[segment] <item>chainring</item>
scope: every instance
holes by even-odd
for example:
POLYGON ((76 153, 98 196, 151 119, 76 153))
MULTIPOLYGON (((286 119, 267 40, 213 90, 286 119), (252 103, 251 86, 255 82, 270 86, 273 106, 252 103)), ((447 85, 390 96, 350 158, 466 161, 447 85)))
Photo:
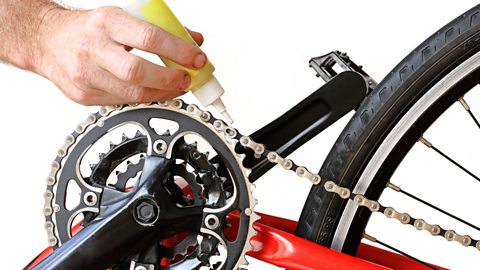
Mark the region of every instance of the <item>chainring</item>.
MULTIPOLYGON (((197 148, 197 142, 189 144, 180 140, 180 145, 175 156, 183 162, 174 165, 172 169, 172 174, 165 184, 175 202, 181 205, 198 205, 202 204, 209 205, 220 205, 225 202, 229 193, 223 191, 223 184, 227 181, 226 177, 219 177, 215 169, 221 165, 217 164, 211 164, 208 158, 208 153, 201 153, 197 148), (200 158, 196 161, 192 161, 188 162, 191 156, 196 156, 200 158), (187 166, 195 166, 194 171, 188 171, 187 166), (180 178, 180 183, 175 183, 175 180, 179 181, 180 178), (203 196, 208 193, 208 197, 203 196)), ((124 133, 119 144, 110 143, 110 148, 108 152, 100 154, 101 159, 99 163, 90 165, 92 173, 88 180, 88 184, 107 186, 107 178, 115 171, 116 182, 109 186, 119 191, 127 191, 133 187, 126 184, 131 180, 138 176, 142 169, 145 161, 145 151, 149 139, 138 130, 134 137, 128 138, 124 133), (123 162, 126 162, 126 168, 123 172, 114 170, 123 162), (130 162, 129 158, 140 154, 138 161, 130 162)), ((177 266, 196 250, 200 246, 197 240, 198 234, 181 235, 175 235, 169 239, 160 239, 157 243, 160 247, 158 256, 165 262, 169 263, 174 262, 177 266)), ((85 217, 84 223, 94 218, 93 215, 85 217)), ((169 134, 168 130, 164 135, 169 134)))
MULTIPOLYGON (((158 103, 131 106, 103 107, 99 113, 89 116, 67 139, 65 144, 59 151, 48 179, 48 187, 45 193, 45 202, 44 211, 49 242, 52 247, 57 248, 73 237, 73 222, 79 214, 83 214, 83 226, 88 226, 102 210, 102 196, 107 189, 119 192, 130 192, 135 189, 135 180, 142 172, 145 158, 151 155, 161 155, 175 160, 166 179, 160 179, 171 200, 179 206, 200 205, 204 206, 204 216, 197 232, 188 234, 173 230, 167 238, 164 234, 153 241, 151 247, 146 246, 144 253, 151 257, 151 249, 158 253, 161 269, 235 269, 246 264, 245 253, 251 249, 250 238, 255 234, 253 223, 259 217, 252 211, 256 203, 251 192, 253 187, 248 180, 248 172, 242 165, 243 156, 237 154, 233 148, 237 142, 227 133, 215 128, 219 121, 209 114, 195 115, 188 113, 189 106, 180 100, 158 103), (115 130, 127 124, 134 125, 139 129, 131 139, 124 134, 120 143, 111 143, 107 152, 99 155, 99 162, 90 166, 91 172, 89 176, 82 174, 81 165, 85 162, 84 158, 94 145, 115 130), (208 153, 199 152, 196 144, 184 141, 187 136, 196 136, 207 142, 221 159, 220 164, 212 164, 208 158, 208 153), (228 227, 226 216, 233 211, 239 211, 241 215, 239 230, 234 241, 230 241, 223 231, 228 227), (178 123, 178 128, 171 135, 169 131, 159 134, 150 123, 150 119, 163 119, 178 123), (67 209, 68 192, 67 187, 73 181, 80 189, 79 203, 72 209, 67 209), (209 216, 217 216, 221 219, 215 227, 209 226, 209 216), (220 177, 217 172, 219 165, 228 169, 228 174, 220 177), (232 193, 223 190, 224 183, 235 187, 232 193), (116 179, 113 183, 108 182, 110 178, 116 179)), ((118 270, 134 261, 142 263, 142 254, 137 254, 117 263, 118 270)))

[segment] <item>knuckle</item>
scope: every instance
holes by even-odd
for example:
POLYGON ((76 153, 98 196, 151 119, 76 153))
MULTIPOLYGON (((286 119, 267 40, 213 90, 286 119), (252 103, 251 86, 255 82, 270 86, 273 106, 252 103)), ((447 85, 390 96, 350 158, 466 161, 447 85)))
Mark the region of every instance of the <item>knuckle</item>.
POLYGON ((103 28, 105 25, 106 19, 108 18, 109 14, 110 13, 108 8, 102 7, 91 11, 90 16, 88 19, 87 23, 90 28, 99 29, 103 28))
POLYGON ((165 77, 163 82, 164 84, 164 88, 167 90, 177 90, 182 86, 183 82, 185 79, 186 73, 183 73, 185 72, 178 70, 173 71, 170 76, 165 77))
POLYGON ((136 83, 141 81, 142 71, 142 66, 139 60, 132 60, 128 61, 125 61, 120 67, 120 79, 124 81, 136 83))
POLYGON ((78 45, 76 54, 75 54, 77 58, 82 59, 83 59, 87 58, 92 50, 93 44, 92 40, 88 37, 86 36, 84 36, 78 39, 78 45))
POLYGON ((196 56, 200 53, 201 53, 201 50, 197 48, 197 47, 187 43, 183 43, 179 46, 176 46, 172 52, 172 57, 180 63, 186 65, 192 65, 193 62, 196 56))
POLYGON ((71 73, 71 80, 77 84, 84 84, 88 78, 87 72, 86 71, 82 64, 78 63, 73 67, 73 69, 71 73))
POLYGON ((140 44, 143 48, 148 49, 152 49, 159 40, 158 33, 157 29, 152 25, 148 24, 141 29, 139 36, 140 44))
POLYGON ((124 11, 121 8, 112 6, 103 6, 105 7, 100 7, 91 11, 91 15, 90 20, 91 26, 97 29, 105 29, 108 24, 108 22, 116 22, 115 18, 124 11))
POLYGON ((92 99, 90 94, 86 91, 79 89, 75 89, 77 90, 74 90, 71 96, 71 99, 75 102, 82 105, 91 105, 92 103, 92 99))

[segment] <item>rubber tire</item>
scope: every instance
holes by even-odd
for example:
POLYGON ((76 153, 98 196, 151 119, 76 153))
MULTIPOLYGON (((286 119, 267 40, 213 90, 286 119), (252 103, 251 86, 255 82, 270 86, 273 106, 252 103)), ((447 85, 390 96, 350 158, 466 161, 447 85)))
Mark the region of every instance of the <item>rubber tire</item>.
MULTIPOLYGON (((477 5, 442 28, 421 44, 395 67, 370 95, 364 100, 337 140, 327 157, 320 171, 322 178, 334 181, 353 190, 361 174, 379 146, 403 115, 436 83, 457 66, 480 50, 480 5, 477 5)), ((346 205, 346 201, 325 191, 322 186, 313 186, 309 194, 297 226, 296 235, 325 246, 330 247, 344 209, 346 205)), ((358 210, 345 241, 342 251, 351 254, 355 254, 370 214, 366 211, 358 210)), ((385 183, 373 183, 365 195, 370 198, 377 199, 385 187, 385 183)))

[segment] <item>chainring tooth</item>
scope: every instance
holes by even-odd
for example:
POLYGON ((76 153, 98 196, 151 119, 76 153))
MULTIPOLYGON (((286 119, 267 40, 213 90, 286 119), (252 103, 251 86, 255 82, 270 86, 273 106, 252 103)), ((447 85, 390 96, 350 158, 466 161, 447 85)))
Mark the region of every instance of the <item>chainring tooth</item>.
MULTIPOLYGON (((217 174, 218 162, 212 164, 209 160, 209 153, 198 151, 196 142, 189 144, 181 144, 178 150, 180 158, 184 158, 184 164, 177 167, 184 175, 193 173, 195 177, 183 177, 190 187, 195 187, 193 199, 189 201, 186 195, 181 197, 185 204, 194 204, 208 205, 215 208, 227 205, 227 198, 234 195, 239 196, 244 196, 243 202, 251 213, 246 217, 248 226, 243 228, 245 237, 245 243, 241 249, 237 249, 238 255, 228 254, 225 261, 210 265, 209 259, 213 256, 219 256, 218 241, 215 237, 209 234, 204 234, 203 240, 200 244, 193 234, 171 248, 169 259, 174 260, 177 255, 187 258, 189 253, 189 249, 195 249, 202 265, 207 266, 211 269, 224 269, 228 266, 236 269, 246 264, 245 253, 252 249, 250 238, 256 234, 252 224, 259 218, 253 211, 256 201, 252 195, 252 186, 248 181, 248 171, 243 167, 242 163, 244 156, 236 153, 234 147, 236 143, 225 133, 225 129, 221 129, 213 123, 219 123, 220 120, 213 118, 210 113, 201 111, 195 106, 196 113, 192 114, 185 111, 188 105, 179 99, 160 103, 102 107, 99 113, 92 115, 69 136, 59 152, 55 162, 58 166, 52 169, 48 183, 66 181, 60 178, 64 166, 59 165, 68 161, 71 154, 86 134, 93 130, 106 127, 110 118, 139 109, 147 109, 173 112, 203 125, 211 132, 218 135, 227 152, 233 158, 229 158, 230 166, 238 169, 236 178, 226 178, 217 174), (235 181, 237 187, 241 187, 244 192, 228 193, 223 188, 223 184, 228 180, 235 181), (194 168, 194 172, 188 172, 185 165, 189 164, 194 168)), ((83 178, 79 181, 86 181, 88 185, 93 185, 97 187, 107 188, 107 179, 112 172, 117 173, 117 182, 112 186, 119 191, 126 191, 127 182, 134 177, 141 171, 145 159, 141 157, 138 162, 131 162, 127 160, 134 155, 141 153, 147 154, 147 136, 139 131, 131 139, 123 133, 120 144, 110 143, 108 152, 99 154, 99 163, 90 165, 91 177, 83 178), (126 161, 126 171, 116 172, 114 168, 126 161)), ((59 238, 58 232, 59 228, 55 224, 53 215, 60 215, 63 211, 55 211, 51 214, 50 208, 55 208, 55 201, 65 199, 57 196, 55 188, 57 184, 47 186, 47 191, 52 192, 53 196, 46 196, 45 201, 47 231, 51 245, 56 248, 69 240, 59 238)), ((168 130, 159 136, 168 137, 172 136, 171 132, 168 130)), ((85 214, 86 219, 93 219, 95 215, 85 214)), ((174 183, 174 176, 170 182, 174 183)), ((221 226, 227 223, 222 222, 221 226)))

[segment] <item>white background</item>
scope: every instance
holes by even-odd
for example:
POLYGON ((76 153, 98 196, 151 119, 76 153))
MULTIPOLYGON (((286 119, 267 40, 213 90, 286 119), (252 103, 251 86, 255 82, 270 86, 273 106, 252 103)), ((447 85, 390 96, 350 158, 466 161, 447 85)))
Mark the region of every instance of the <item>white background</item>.
MULTIPOLYGON (((217 68, 216 75, 227 91, 224 100, 232 116, 236 121, 235 126, 245 134, 251 133, 276 117, 318 88, 322 83, 308 67, 308 61, 311 57, 321 55, 336 49, 347 51, 357 64, 363 65, 368 73, 379 81, 397 63, 418 44, 443 25, 477 3, 472 0, 442 1, 383 1, 379 0, 361 1, 350 0, 330 1, 227 1, 215 0, 207 1, 190 0, 186 1, 167 1, 185 25, 204 34, 205 38, 204 50, 217 68)), ((0 141, 0 167, 3 189, 0 199, 1 210, 0 235, 2 242, 2 269, 19 269, 25 265, 46 246, 46 234, 43 229, 42 196, 50 164, 67 134, 89 113, 94 112, 97 108, 80 106, 68 100, 48 80, 6 65, 0 65, 0 88, 2 95, 0 141)), ((274 169, 259 182, 255 194, 260 202, 257 209, 262 212, 297 220, 310 186, 293 175, 274 169)), ((318 170, 324 158, 347 119, 343 119, 291 157, 299 163, 307 165, 312 170, 318 170)), ((121 5, 123 1, 97 1, 81 1, 81 7, 88 8, 110 4, 121 5)), ((64 1, 73 5, 78 1, 64 1)))

